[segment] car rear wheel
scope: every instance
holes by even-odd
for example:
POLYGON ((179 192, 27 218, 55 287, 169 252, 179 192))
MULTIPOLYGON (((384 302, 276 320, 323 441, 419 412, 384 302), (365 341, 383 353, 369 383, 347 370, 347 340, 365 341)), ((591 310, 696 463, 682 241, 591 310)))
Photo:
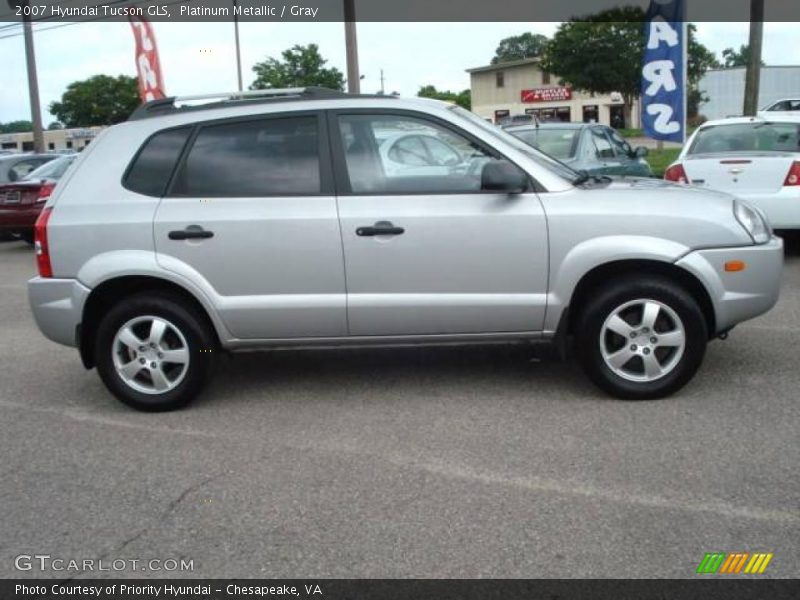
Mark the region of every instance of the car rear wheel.
POLYGON ((98 327, 95 360, 101 378, 110 391, 123 402, 136 409, 146 411, 166 411, 183 407, 202 391, 213 364, 214 337, 204 318, 173 296, 155 293, 138 295, 124 300, 112 308, 102 319, 98 327))
POLYGON ((708 338, 706 320, 696 300, 682 287, 665 278, 650 277, 646 278, 627 278, 614 282, 585 305, 576 329, 576 340, 578 355, 585 371, 592 381, 609 394, 622 399, 638 400, 662 398, 673 393, 685 385, 693 376, 702 362, 708 338))

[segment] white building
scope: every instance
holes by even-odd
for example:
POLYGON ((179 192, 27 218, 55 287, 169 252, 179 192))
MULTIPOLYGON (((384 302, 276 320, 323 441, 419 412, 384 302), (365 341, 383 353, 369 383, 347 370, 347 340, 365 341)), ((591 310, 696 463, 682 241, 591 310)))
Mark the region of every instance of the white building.
POLYGON ((592 95, 575 90, 567 84, 560 83, 557 77, 541 70, 538 58, 529 58, 515 61, 495 64, 470 69, 472 111, 483 118, 496 122, 508 117, 525 114, 535 115, 542 120, 556 120, 578 122, 595 122, 620 127, 634 127, 639 125, 639 112, 638 99, 633 105, 630 123, 624 123, 624 106, 622 97, 619 93, 592 95))
MULTIPOLYGON (((699 113, 710 120, 742 115, 745 85, 745 66, 734 68, 709 70, 700 81, 699 88, 709 98, 708 102, 701 104, 699 113)), ((784 98, 800 98, 800 66, 767 66, 761 68, 758 108, 762 108, 775 101, 784 98)))

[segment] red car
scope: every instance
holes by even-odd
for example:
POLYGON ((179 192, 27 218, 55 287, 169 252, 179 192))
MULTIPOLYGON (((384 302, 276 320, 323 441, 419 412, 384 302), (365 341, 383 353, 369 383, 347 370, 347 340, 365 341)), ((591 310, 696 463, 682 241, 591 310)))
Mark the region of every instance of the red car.
POLYGON ((5 237, 9 234, 22 239, 31 244, 33 243, 33 227, 46 201, 58 181, 75 159, 75 155, 68 155, 53 160, 31 172, 19 181, 0 185, 0 237, 5 237))

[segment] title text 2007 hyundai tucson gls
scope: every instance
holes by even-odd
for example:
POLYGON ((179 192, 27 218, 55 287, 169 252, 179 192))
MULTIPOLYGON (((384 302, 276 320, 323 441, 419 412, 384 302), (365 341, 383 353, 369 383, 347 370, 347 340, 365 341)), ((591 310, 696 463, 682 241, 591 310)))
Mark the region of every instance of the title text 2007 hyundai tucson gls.
POLYGON ((625 399, 657 399, 680 389, 697 371, 709 340, 770 309, 777 300, 783 260, 782 246, 759 211, 731 196, 655 180, 595 178, 574 171, 461 108, 432 100, 358 96, 308 88, 229 96, 199 105, 171 97, 145 104, 126 122, 107 129, 82 153, 48 200, 35 231, 39 276, 29 282, 30 301, 39 327, 51 340, 78 348, 85 367, 96 367, 108 388, 126 404, 145 410, 166 410, 184 405, 201 391, 218 352, 268 348, 571 340, 588 377, 610 394, 625 399))

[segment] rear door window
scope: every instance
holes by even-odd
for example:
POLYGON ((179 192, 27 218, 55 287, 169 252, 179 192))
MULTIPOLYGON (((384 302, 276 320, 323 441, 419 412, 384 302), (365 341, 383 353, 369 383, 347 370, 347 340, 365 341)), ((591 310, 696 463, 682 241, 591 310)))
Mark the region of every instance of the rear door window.
POLYGON ((179 157, 191 132, 191 126, 182 128, 166 130, 151 136, 144 144, 131 165, 124 180, 124 186, 129 190, 150 196, 160 197, 164 194, 179 157))
POLYGON ((171 195, 214 197, 260 197, 294 195, 319 195, 321 187, 318 116, 310 115, 230 122, 202 126, 177 175, 171 191, 171 195))

